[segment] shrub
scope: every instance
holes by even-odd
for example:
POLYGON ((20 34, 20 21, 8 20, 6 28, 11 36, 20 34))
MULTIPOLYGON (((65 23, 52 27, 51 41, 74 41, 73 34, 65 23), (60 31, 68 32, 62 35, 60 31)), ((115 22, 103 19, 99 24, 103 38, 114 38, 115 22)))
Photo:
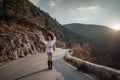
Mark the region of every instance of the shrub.
POLYGON ((73 56, 77 57, 81 59, 86 60, 92 62, 94 62, 96 59, 91 56, 91 48, 89 44, 88 43, 84 43, 81 48, 80 44, 79 46, 78 44, 73 46, 72 48, 74 52, 73 56))

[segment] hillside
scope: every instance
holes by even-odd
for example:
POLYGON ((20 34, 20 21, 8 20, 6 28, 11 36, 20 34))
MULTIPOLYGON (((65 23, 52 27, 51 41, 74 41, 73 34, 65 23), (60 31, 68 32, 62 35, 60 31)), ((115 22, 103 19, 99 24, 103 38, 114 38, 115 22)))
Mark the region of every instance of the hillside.
POLYGON ((70 30, 72 30, 77 33, 80 34, 82 34, 84 36, 91 37, 92 39, 96 39, 100 41, 104 41, 102 42, 107 41, 108 43, 108 40, 113 38, 115 34, 114 35, 114 30, 110 28, 104 26, 98 25, 91 25, 87 24, 89 25, 84 24, 72 23, 74 24, 69 24, 63 25, 66 27, 70 30))
MULTIPOLYGON (((73 23, 74 24, 69 24, 63 25, 70 30, 75 32, 79 34, 85 36, 83 37, 88 37, 88 39, 91 39, 87 41, 90 43, 92 44, 90 45, 96 45, 93 47, 102 47, 100 46, 106 47, 111 45, 109 44, 114 44, 116 42, 120 40, 120 35, 119 37, 120 32, 115 32, 114 30, 104 26, 98 25, 91 25, 87 24, 89 25, 85 24, 73 23)), ((100 48, 99 48, 100 50, 102 49, 100 48)))
POLYGON ((112 67, 120 69, 119 64, 118 66, 119 62, 119 60, 118 55, 120 58, 120 53, 119 55, 120 51, 120 31, 116 31, 104 26, 96 25, 88 25, 84 24, 72 23, 74 24, 71 24, 63 25, 70 30, 75 32, 79 34, 85 36, 83 37, 88 37, 88 40, 87 40, 90 44, 92 47, 92 53, 96 58, 96 63, 109 66, 112 67), (117 60, 118 62, 116 62, 117 60))
POLYGON ((43 34, 49 30, 54 32, 57 37, 57 41, 56 46, 61 47, 69 47, 73 44, 75 44, 85 42, 83 39, 85 38, 71 31, 70 31, 61 25, 57 21, 57 20, 52 18, 49 14, 41 10, 37 7, 27 0, 0 0, 0 62, 7 61, 12 59, 16 59, 20 57, 25 57, 23 56, 31 55, 39 53, 44 52, 45 45, 42 43, 41 42, 40 35, 43 35, 40 33, 44 33, 43 34))

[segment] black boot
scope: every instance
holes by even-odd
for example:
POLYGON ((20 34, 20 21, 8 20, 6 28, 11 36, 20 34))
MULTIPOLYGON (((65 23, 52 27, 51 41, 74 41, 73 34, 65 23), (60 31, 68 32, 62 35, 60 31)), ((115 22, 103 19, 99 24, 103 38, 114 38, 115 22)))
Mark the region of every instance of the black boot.
POLYGON ((51 60, 50 63, 50 69, 52 69, 53 62, 51 60))
POLYGON ((51 64, 49 60, 48 61, 48 69, 51 69, 51 64))

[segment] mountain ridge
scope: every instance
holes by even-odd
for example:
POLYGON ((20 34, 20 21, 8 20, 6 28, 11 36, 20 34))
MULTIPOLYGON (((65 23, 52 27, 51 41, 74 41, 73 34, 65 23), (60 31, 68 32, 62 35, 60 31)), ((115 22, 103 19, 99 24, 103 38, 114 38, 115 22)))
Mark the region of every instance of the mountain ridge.
MULTIPOLYGON (((106 27, 110 29, 112 28, 109 28, 109 27, 102 25, 94 24, 90 24, 78 23, 70 23, 68 24, 63 24, 64 26, 67 25, 75 25, 73 24, 78 25, 82 25, 91 26, 89 25, 93 26, 97 26, 106 27)), ((113 30, 114 29, 112 29, 112 30, 113 30)))
POLYGON ((105 40, 106 38, 110 39, 114 37, 116 34, 114 33, 118 33, 119 35, 119 31, 114 32, 116 31, 108 27, 100 25, 88 24, 73 23, 72 23, 70 24, 63 25, 70 30, 71 30, 79 34, 82 34, 84 36, 90 37, 94 39, 98 39, 98 40, 102 41, 103 37, 105 40))

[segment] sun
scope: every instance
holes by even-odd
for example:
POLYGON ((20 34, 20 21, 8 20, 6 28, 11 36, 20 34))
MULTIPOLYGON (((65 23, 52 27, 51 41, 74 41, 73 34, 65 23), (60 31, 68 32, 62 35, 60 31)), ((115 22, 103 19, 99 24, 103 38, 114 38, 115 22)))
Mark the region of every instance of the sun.
POLYGON ((112 27, 114 30, 120 30, 120 24, 117 24, 112 27))

